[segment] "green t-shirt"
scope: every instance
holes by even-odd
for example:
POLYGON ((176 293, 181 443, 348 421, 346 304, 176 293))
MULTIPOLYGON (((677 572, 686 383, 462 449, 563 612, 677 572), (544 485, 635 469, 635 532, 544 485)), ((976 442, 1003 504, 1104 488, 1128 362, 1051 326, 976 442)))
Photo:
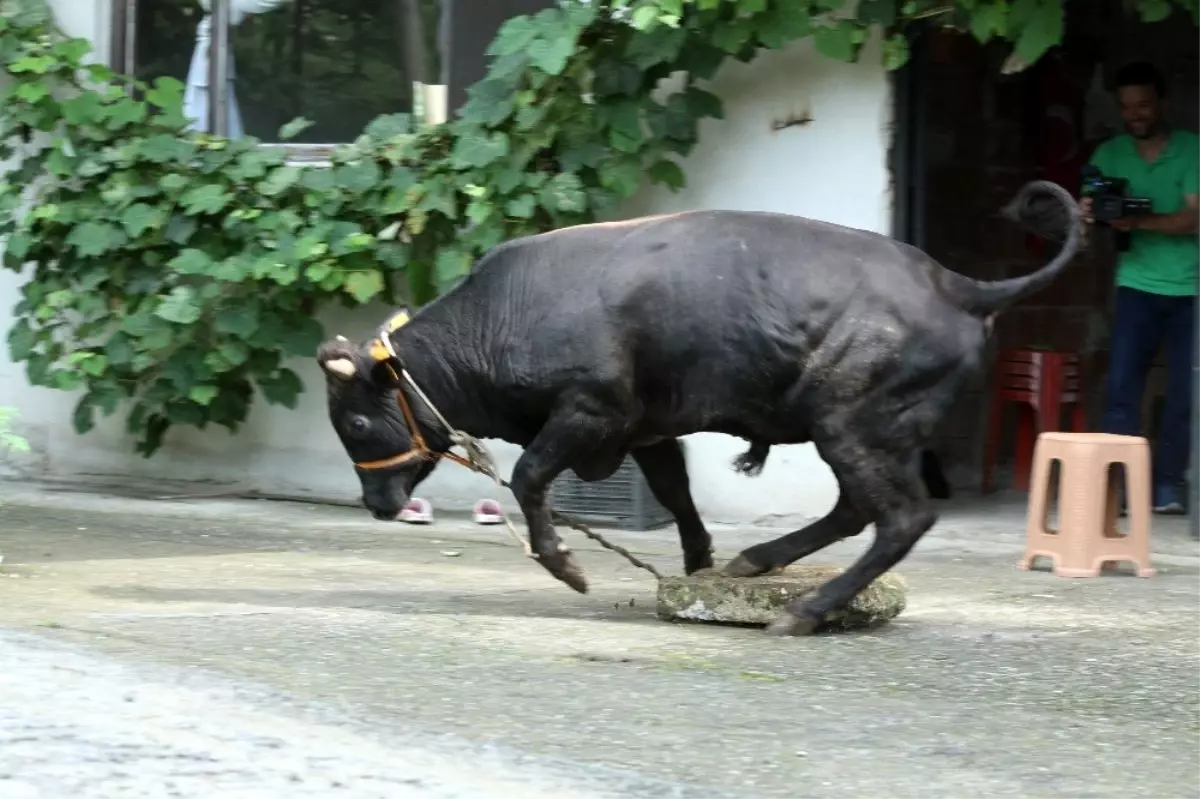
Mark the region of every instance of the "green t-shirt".
MULTIPOLYGON (((1137 152, 1133 137, 1127 134, 1118 135, 1100 145, 1090 160, 1106 177, 1127 178, 1129 196, 1150 198, 1153 213, 1164 214, 1175 213, 1183 208, 1185 195, 1200 194, 1200 140, 1195 133, 1183 130, 1173 130, 1166 148, 1153 163, 1149 163, 1137 152)), ((1197 294, 1200 251, 1196 235, 1183 236, 1136 230, 1131 232, 1129 249, 1119 254, 1116 285, 1161 295, 1184 296, 1197 294)))

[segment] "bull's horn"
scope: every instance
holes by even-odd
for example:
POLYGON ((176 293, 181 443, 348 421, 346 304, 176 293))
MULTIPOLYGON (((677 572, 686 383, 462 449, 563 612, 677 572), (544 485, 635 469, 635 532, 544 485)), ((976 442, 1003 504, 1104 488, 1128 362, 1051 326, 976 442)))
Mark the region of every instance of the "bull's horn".
POLYGON ((354 364, 350 359, 344 358, 338 358, 322 362, 322 366, 330 373, 345 379, 353 378, 356 374, 356 368, 354 364))
POLYGON ((343 342, 348 342, 348 340, 345 336, 341 335, 337 335, 336 340, 343 342))

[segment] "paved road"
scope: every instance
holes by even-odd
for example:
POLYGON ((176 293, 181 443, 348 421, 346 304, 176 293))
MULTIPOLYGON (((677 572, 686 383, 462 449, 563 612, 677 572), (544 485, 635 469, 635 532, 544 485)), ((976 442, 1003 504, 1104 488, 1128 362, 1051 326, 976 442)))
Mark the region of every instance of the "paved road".
POLYGON ((243 686, 236 688, 212 677, 145 665, 133 667, 31 636, 0 631, 0 796, 9 799, 220 797, 224 799, 319 797, 422 799, 478 799, 482 797, 528 797, 532 799, 596 799, 629 796, 687 796, 688 792, 611 770, 575 767, 551 769, 513 755, 433 739, 418 744, 374 739, 331 719, 308 719, 285 697, 243 686))
MULTIPOLYGON (((1115 575, 1076 582, 1012 567, 1020 548, 1020 515, 1007 505, 951 513, 900 568, 911 586, 910 607, 892 626, 870 634, 779 640, 746 630, 656 622, 651 583, 615 557, 571 539, 595 588, 585 597, 563 589, 522 556, 501 532, 451 522, 424 529, 370 522, 355 510, 263 502, 201 501, 157 502, 28 492, 11 495, 0 524, 0 630, 0 685, 0 773, 26 793, 13 792, 0 779, 0 797, 246 796, 481 797, 896 797, 1194 797, 1200 795, 1199 562, 1183 527, 1157 530, 1154 580, 1115 575)), ((613 534, 662 567, 678 568, 672 533, 635 534, 613 534)), ((724 557, 773 531, 717 530, 724 557)), ((820 559, 845 563, 865 542, 845 542, 820 559)))

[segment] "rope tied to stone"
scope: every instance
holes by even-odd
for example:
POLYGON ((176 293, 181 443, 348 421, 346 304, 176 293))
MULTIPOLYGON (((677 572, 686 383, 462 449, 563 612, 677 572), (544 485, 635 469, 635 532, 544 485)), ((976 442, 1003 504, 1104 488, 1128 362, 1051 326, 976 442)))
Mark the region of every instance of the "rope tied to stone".
MULTIPOLYGON (((492 479, 498 488, 512 490, 509 482, 500 477, 496 470, 491 456, 482 442, 460 431, 452 431, 451 440, 467 452, 468 468, 492 479)), ((551 507, 551 518, 581 533, 601 546, 621 556, 633 565, 651 573, 657 580, 661 580, 663 575, 652 565, 642 560, 623 547, 608 540, 584 523, 551 507)), ((501 514, 509 532, 523 547, 527 556, 536 558, 529 541, 517 531, 504 508, 503 503, 500 503, 501 514)))
MULTIPOLYGON (((452 445, 462 447, 466 457, 454 457, 455 462, 493 480, 498 490, 512 490, 509 482, 500 477, 493 456, 481 441, 467 433, 452 426, 429 399, 406 370, 401 370, 406 382, 429 409, 448 433, 452 445)), ((608 540, 584 523, 568 515, 551 508, 551 518, 581 533, 604 548, 621 556, 633 565, 649 572, 659 581, 664 576, 652 565, 642 560, 623 547, 608 540)), ((497 496, 504 522, 509 533, 522 547, 527 557, 538 558, 529 541, 517 531, 502 503, 497 496)))

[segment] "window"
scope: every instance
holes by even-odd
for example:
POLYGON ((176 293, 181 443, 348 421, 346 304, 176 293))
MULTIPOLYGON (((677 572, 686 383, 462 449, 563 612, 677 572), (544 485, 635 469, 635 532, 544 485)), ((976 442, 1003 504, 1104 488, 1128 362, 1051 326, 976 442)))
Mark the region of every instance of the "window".
POLYGON ((251 135, 267 143, 277 143, 280 126, 301 116, 315 123, 285 145, 299 158, 322 159, 333 144, 353 141, 371 120, 383 114, 414 111, 414 96, 423 85, 443 83, 441 33, 444 0, 115 0, 113 49, 115 68, 147 81, 167 75, 186 84, 185 110, 196 129, 232 136, 251 135), (221 52, 227 53, 225 90, 210 91, 210 85, 219 74, 221 52), (221 36, 221 20, 227 20, 227 36, 221 36))

